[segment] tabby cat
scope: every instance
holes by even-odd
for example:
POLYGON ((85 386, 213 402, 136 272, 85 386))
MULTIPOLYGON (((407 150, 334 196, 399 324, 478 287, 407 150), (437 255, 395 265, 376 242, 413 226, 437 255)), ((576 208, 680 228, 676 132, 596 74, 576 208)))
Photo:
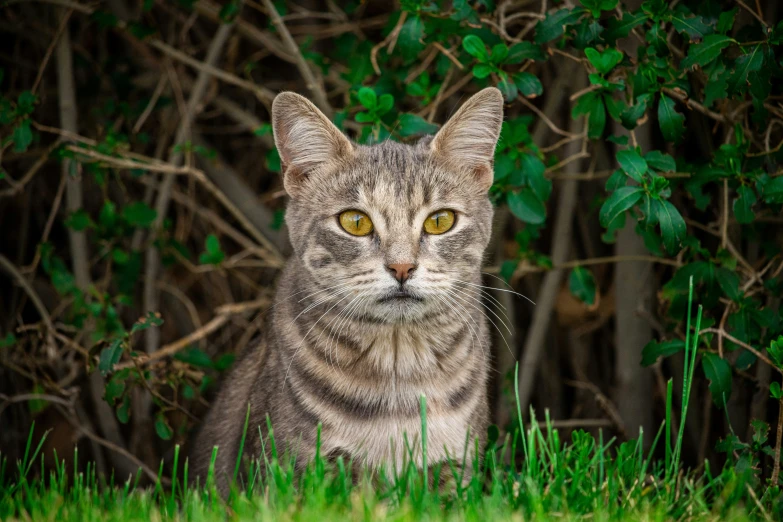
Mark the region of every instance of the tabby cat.
MULTIPOLYGON (((406 434, 409 449, 421 446, 420 396, 426 396, 427 414, 428 463, 462 460, 467 439, 483 443, 488 423, 487 377, 489 365, 489 334, 484 314, 480 313, 482 256, 490 238, 493 209, 487 194, 493 179, 493 157, 503 118, 503 96, 493 87, 474 94, 435 136, 425 137, 412 146, 388 140, 373 146, 356 145, 344 136, 310 101, 286 91, 275 98, 272 109, 274 135, 284 171, 284 186, 291 199, 285 216, 294 252, 284 269, 262 341, 244 352, 223 385, 197 437, 191 461, 197 476, 205 477, 214 445, 219 447, 214 469, 220 490, 226 491, 234 470, 249 404, 249 427, 243 455, 257 457, 269 448, 266 416, 270 417, 277 449, 296 451, 298 464, 315 456, 317 425, 321 423, 321 455, 339 455, 371 468, 398 469, 410 455, 402 436, 406 434)), ((412 456, 421 465, 421 451, 412 456)))

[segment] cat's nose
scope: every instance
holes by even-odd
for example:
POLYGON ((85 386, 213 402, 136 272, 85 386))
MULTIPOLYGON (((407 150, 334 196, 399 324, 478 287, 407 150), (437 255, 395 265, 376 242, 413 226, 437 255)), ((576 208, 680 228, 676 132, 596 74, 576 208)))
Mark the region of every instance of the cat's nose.
POLYGON ((392 274, 401 284, 408 280, 415 269, 417 265, 405 263, 394 263, 387 265, 387 268, 392 274))

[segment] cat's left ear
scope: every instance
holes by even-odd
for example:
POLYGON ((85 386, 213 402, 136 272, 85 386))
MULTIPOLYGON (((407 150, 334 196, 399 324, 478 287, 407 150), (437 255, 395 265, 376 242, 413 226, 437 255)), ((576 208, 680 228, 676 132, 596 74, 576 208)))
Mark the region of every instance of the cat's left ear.
POLYGON ((454 169, 468 169, 472 171, 483 190, 488 190, 493 181, 493 163, 495 148, 500 134, 503 118, 503 96, 497 88, 492 87, 484 89, 471 97, 441 129, 430 143, 430 150, 454 169))
POLYGON ((305 98, 292 92, 283 92, 276 96, 272 105, 272 121, 275 143, 281 158, 284 186, 290 196, 295 197, 300 193, 302 185, 308 177, 320 175, 334 169, 339 163, 353 153, 354 147, 350 140, 314 105, 305 98))

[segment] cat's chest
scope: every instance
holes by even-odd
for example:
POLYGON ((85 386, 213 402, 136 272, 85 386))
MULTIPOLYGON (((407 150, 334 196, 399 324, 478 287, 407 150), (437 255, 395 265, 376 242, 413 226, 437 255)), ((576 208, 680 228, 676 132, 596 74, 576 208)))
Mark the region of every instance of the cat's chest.
MULTIPOLYGON (((346 453, 373 468, 385 467, 398 469, 413 456, 417 464, 421 465, 422 447, 422 422, 419 417, 397 418, 388 417, 354 422, 345 422, 331 427, 324 435, 324 452, 346 453)), ((477 435, 471 428, 467 412, 445 412, 441 414, 428 414, 426 424, 427 461, 431 463, 442 462, 451 459, 460 462, 465 451, 466 441, 477 435)))

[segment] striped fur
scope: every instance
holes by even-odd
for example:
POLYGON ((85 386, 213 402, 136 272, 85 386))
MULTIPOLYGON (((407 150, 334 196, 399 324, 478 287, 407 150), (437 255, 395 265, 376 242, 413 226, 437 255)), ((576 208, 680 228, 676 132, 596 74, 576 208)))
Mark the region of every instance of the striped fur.
POLYGON ((421 434, 419 397, 426 396, 428 412, 428 462, 442 462, 449 456, 461 460, 467 437, 483 440, 488 422, 486 389, 489 364, 489 333, 480 302, 480 265, 490 235, 493 210, 487 195, 488 181, 476 173, 486 168, 491 180, 491 163, 502 120, 502 99, 496 89, 488 89, 474 96, 434 138, 427 138, 412 146, 389 141, 370 147, 351 144, 307 99, 284 92, 275 100, 273 118, 278 149, 285 166, 285 185, 292 198, 285 216, 295 252, 283 272, 262 341, 242 354, 221 390, 201 429, 192 456, 196 475, 205 475, 213 445, 220 446, 216 467, 219 483, 224 492, 233 471, 248 403, 250 407, 250 425, 246 455, 258 456, 268 439, 266 416, 271 418, 278 451, 295 450, 299 464, 314 456, 317 424, 322 423, 322 454, 343 456, 375 468, 398 469, 406 458, 403 435, 417 449, 421 434), (354 237, 342 230, 336 217, 346 209, 359 209, 371 217, 375 230, 370 236, 354 237), (457 221, 451 231, 438 236, 422 234, 422 223, 430 213, 444 208, 456 211, 457 221), (416 298, 403 301, 386 299, 401 286, 385 267, 393 263, 413 263, 418 266, 404 286, 416 298), (471 145, 469 129, 477 139, 471 145))

